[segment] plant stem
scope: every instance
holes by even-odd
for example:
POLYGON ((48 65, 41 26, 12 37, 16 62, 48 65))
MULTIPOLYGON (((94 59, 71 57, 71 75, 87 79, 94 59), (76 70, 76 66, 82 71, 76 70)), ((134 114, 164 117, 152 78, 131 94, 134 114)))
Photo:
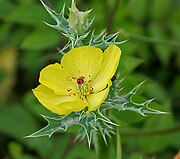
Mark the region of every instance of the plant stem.
POLYGON ((121 135, 126 136, 152 136, 166 134, 173 133, 177 133, 175 132, 180 131, 180 125, 177 125, 177 126, 170 128, 157 130, 151 131, 140 130, 134 131, 136 130, 132 131, 131 129, 131 131, 121 130, 121 135))
POLYGON ((73 147, 73 139, 71 137, 63 153, 60 157, 60 159, 64 159, 68 156, 67 155, 69 152, 73 147))
POLYGON ((122 159, 122 153, 121 140, 119 131, 119 127, 116 127, 116 145, 117 143, 116 148, 116 159, 122 159))
POLYGON ((141 41, 150 43, 162 45, 167 46, 175 47, 180 48, 180 42, 178 41, 166 40, 153 37, 151 37, 140 35, 135 34, 127 33, 127 38, 131 39, 132 40, 141 41))
POLYGON ((117 11, 118 13, 118 11, 120 0, 116 0, 113 7, 108 19, 108 23, 107 30, 109 32, 111 32, 112 26, 116 13, 117 11))

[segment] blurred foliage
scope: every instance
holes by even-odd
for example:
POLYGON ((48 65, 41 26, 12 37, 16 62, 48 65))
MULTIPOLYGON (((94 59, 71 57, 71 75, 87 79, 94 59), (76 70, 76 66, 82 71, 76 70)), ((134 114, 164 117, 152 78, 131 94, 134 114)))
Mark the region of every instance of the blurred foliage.
MULTIPOLYGON (((105 27, 111 33, 120 31, 119 40, 129 39, 129 41, 120 46, 123 52, 119 68, 121 73, 121 77, 125 79, 122 84, 124 88, 122 94, 130 90, 139 83, 148 78, 148 82, 138 91, 138 95, 134 97, 136 101, 140 101, 146 98, 156 98, 155 102, 151 103, 150 107, 172 112, 172 115, 153 115, 143 118, 134 112, 126 111, 119 112, 115 111, 110 111, 110 117, 122 126, 120 130, 122 141, 123 159, 149 159, 153 158, 162 159, 169 159, 176 155, 180 147, 180 59, 180 4, 179 0, 109 0, 77 0, 77 4, 80 9, 84 10, 93 8, 91 15, 95 20, 92 28, 96 27, 96 32, 101 32, 105 27)), ((67 40, 54 30, 46 26, 43 21, 53 23, 53 21, 38 0, 1 0, 0 3, 0 158, 5 159, 92 159, 97 158, 93 147, 89 150, 86 142, 74 142, 76 132, 76 128, 69 129, 67 133, 60 133, 53 136, 49 139, 44 137, 40 138, 26 139, 23 137, 37 130, 47 124, 42 119, 38 113, 50 116, 53 115, 43 107, 32 94, 31 89, 36 87, 40 70, 47 65, 60 60, 61 56, 58 52, 57 47, 61 48, 66 44, 67 40)), ((115 158, 115 136, 107 142, 110 144, 107 146, 102 142, 98 149, 103 152, 97 156, 101 159, 110 159, 115 158)), ((65 1, 67 6, 70 6, 71 0, 44 0, 46 4, 53 8, 59 12, 65 1)))

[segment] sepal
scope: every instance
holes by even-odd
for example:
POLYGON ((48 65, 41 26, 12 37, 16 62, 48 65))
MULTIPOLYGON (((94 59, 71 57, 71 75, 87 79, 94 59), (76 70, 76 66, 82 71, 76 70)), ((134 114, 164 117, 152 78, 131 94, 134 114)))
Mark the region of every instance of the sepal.
POLYGON ((70 9, 69 7, 69 16, 68 21, 72 30, 75 33, 73 34, 79 35, 83 35, 89 28, 92 23, 92 21, 89 21, 88 17, 90 12, 92 11, 90 10, 84 12, 80 11, 79 11, 75 4, 74 0, 72 0, 72 4, 70 9))

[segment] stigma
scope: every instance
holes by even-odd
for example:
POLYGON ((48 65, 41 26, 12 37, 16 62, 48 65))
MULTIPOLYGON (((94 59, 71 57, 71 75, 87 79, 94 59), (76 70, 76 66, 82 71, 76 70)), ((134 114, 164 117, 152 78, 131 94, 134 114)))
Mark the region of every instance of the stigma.
POLYGON ((82 76, 78 78, 77 79, 77 83, 78 85, 82 85, 85 81, 84 82, 84 77, 82 76))

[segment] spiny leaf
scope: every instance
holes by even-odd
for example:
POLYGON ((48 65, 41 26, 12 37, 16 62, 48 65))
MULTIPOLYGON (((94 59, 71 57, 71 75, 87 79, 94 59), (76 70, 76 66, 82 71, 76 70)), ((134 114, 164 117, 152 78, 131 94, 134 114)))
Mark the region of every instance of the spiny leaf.
POLYGON ((105 143, 107 144, 107 140, 106 139, 107 137, 111 137, 112 134, 113 136, 114 132, 115 134, 113 126, 107 123, 102 120, 97 121, 97 125, 96 123, 98 129, 100 132, 103 138, 105 143))
POLYGON ((96 135, 100 132, 106 144, 106 137, 111 135, 114 131, 113 127, 114 123, 112 123, 109 119, 98 112, 96 114, 92 113, 88 114, 88 115, 83 112, 79 113, 72 113, 69 115, 65 116, 61 116, 58 118, 53 118, 42 115, 43 118, 48 122, 47 126, 32 134, 28 136, 26 136, 26 138, 33 137, 47 136, 50 137, 56 132, 61 131, 65 131, 70 127, 74 125, 79 125, 83 128, 80 129, 79 135, 75 138, 83 140, 81 139, 87 138, 88 144, 90 148, 93 136, 98 136, 96 135))
POLYGON ((116 92, 112 94, 116 95, 114 96, 113 97, 108 99, 106 103, 105 101, 105 106, 102 111, 105 112, 109 109, 112 108, 120 110, 118 111, 123 111, 128 110, 133 111, 142 115, 142 116, 146 116, 146 114, 170 114, 167 112, 165 112, 150 108, 149 109, 149 104, 155 99, 151 99, 144 101, 146 102, 138 103, 134 102, 132 99, 135 94, 136 94, 139 89, 145 82, 146 81, 144 81, 139 84, 133 89, 128 93, 123 96, 119 96, 118 94, 119 94, 117 89, 115 89, 117 87, 119 87, 122 81, 116 82, 114 88, 114 89, 111 90, 116 92))
POLYGON ((27 138, 31 137, 35 137, 46 136, 51 137, 53 133, 57 132, 58 131, 66 131, 69 126, 70 128, 70 126, 78 124, 79 117, 79 113, 72 113, 72 114, 67 116, 63 116, 58 118, 53 117, 53 118, 42 115, 43 118, 48 122, 47 126, 32 134, 28 136, 25 137, 27 138))
POLYGON ((91 38, 88 44, 88 45, 97 47, 103 49, 107 48, 110 44, 114 44, 118 45, 123 43, 127 41, 127 40, 119 42, 117 40, 116 42, 119 32, 113 34, 107 35, 106 30, 105 30, 103 31, 98 35, 94 35, 96 34, 94 32, 96 31, 93 31, 91 35, 91 38))
POLYGON ((57 13, 49 7, 41 0, 40 0, 42 4, 52 18, 55 20, 56 24, 57 25, 52 25, 46 22, 44 23, 47 25, 50 27, 51 27, 58 30, 59 31, 65 32, 66 33, 70 33, 70 29, 69 24, 67 20, 64 16, 65 5, 64 5, 62 10, 59 14, 57 13))
POLYGON ((76 139, 84 139, 85 137, 87 138, 89 147, 90 147, 92 140, 93 136, 97 136, 98 132, 99 134, 99 131, 103 138, 105 143, 107 144, 106 137, 111 136, 113 133, 114 135, 114 130, 113 126, 116 125, 116 124, 111 121, 106 117, 102 115, 98 110, 96 113, 92 113, 88 115, 84 115, 86 116, 81 118, 83 119, 80 120, 80 124, 82 127, 76 139))
POLYGON ((94 119, 94 115, 93 114, 89 114, 89 115, 81 119, 83 120, 80 120, 80 124, 82 127, 80 136, 85 137, 84 135, 85 133, 88 141, 89 148, 92 141, 93 133, 95 131, 97 131, 96 124, 94 119))

